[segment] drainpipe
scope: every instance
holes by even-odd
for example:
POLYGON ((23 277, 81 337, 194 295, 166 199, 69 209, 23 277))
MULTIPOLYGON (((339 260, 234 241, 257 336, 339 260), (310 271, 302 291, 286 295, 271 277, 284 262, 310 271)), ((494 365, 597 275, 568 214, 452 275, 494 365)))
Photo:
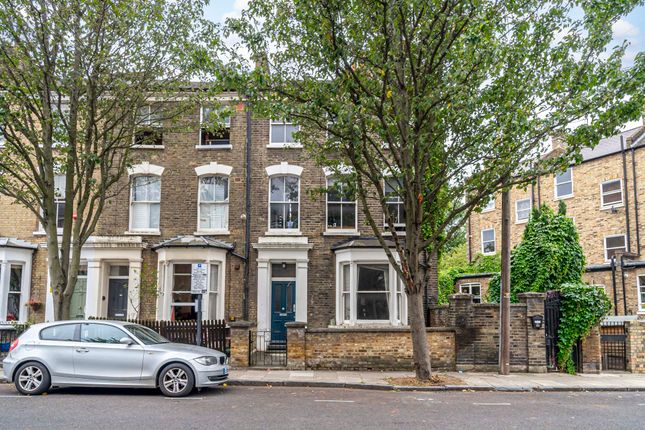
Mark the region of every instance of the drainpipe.
POLYGON ((626 154, 624 141, 624 137, 625 136, 621 135, 621 149, 623 165, 623 174, 624 178, 623 181, 625 205, 625 213, 626 235, 626 248, 628 253, 632 252, 631 251, 631 237, 630 230, 629 207, 629 201, 627 189, 627 179, 626 154))
POLYGON ((617 301, 616 280, 616 260, 615 256, 611 256, 611 262, 612 284, 613 289, 614 309, 614 315, 616 316, 618 315, 617 306, 617 301))
POLYGON ((635 150, 634 146, 634 142, 631 147, 632 168, 633 182, 634 204, 634 219, 636 231, 636 253, 639 258, 641 255, 640 230, 639 222, 638 203, 638 194, 636 172, 635 150))
POLYGON ((624 271, 625 267, 624 262, 624 255, 621 255, 620 259, 621 271, 621 281, 622 287, 623 303, 624 315, 627 315, 626 291, 625 280, 625 276, 624 271))
POLYGON ((468 218, 467 238, 468 244, 468 259, 469 263, 472 263, 472 248, 471 250, 472 244, 472 228, 471 221, 472 213, 468 218))
POLYGON ((541 207, 541 185, 540 176, 538 176, 537 179, 537 200, 538 208, 541 207))
POLYGON ((245 180, 245 244, 244 251, 245 261, 243 283, 243 320, 247 321, 249 317, 249 283, 250 261, 251 219, 251 157, 252 139, 251 116, 250 106, 246 102, 246 127, 245 180))

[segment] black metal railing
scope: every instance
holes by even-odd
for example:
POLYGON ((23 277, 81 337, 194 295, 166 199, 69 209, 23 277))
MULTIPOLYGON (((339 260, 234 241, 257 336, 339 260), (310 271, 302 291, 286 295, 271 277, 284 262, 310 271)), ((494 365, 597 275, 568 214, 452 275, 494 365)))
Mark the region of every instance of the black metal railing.
POLYGON ((618 370, 625 371, 627 367, 626 338, 625 325, 625 321, 610 321, 606 320, 601 323, 600 331, 601 338, 602 370, 618 370))
MULTIPOLYGON (((170 321, 144 320, 133 319, 127 321, 145 326, 155 331, 172 342, 190 344, 196 345, 196 334, 197 322, 193 320, 170 321)), ((230 329, 224 320, 204 320, 202 323, 202 333, 201 345, 205 347, 217 350, 225 353, 230 357, 230 329)), ((104 318, 91 318, 94 319, 106 319, 104 318)))
POLYGON ((545 341, 546 349, 547 369, 553 371, 558 371, 558 366, 557 360, 558 352, 558 332, 560 316, 560 294, 556 291, 548 291, 546 297, 544 306, 545 316, 545 341))
POLYGON ((16 325, 14 326, 0 326, 0 359, 4 358, 8 354, 11 343, 23 333, 28 327, 27 325, 16 325))
POLYGON ((275 341, 271 339, 271 331, 267 330, 251 330, 249 333, 249 365, 256 367, 285 367, 287 364, 287 344, 286 340, 275 341))

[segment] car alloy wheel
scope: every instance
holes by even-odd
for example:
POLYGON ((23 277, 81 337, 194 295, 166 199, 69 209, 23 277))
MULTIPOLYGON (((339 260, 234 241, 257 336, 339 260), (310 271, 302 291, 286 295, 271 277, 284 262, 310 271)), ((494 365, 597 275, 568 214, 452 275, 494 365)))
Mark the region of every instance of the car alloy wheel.
POLYGON ((166 396, 177 397, 187 395, 191 392, 194 386, 194 378, 189 368, 182 364, 174 364, 166 368, 162 373, 159 382, 160 389, 166 396))
POLYGON ((18 370, 16 380, 16 387, 22 394, 41 394, 49 388, 50 382, 50 377, 48 372, 40 363, 27 363, 18 370))

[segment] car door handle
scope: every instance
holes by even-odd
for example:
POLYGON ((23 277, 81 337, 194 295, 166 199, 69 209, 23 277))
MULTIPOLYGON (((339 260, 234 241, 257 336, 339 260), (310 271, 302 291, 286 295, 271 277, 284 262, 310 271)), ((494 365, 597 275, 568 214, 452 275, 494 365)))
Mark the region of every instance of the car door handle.
POLYGON ((75 351, 79 353, 85 353, 89 352, 89 349, 85 348, 77 348, 75 351))

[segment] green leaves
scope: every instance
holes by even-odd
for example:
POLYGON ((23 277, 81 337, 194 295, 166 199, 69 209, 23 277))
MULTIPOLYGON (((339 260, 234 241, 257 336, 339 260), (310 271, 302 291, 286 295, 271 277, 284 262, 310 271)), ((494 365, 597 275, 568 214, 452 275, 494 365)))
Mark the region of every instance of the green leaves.
MULTIPOLYGON (((558 289, 562 284, 580 282, 585 268, 585 259, 583 251, 578 241, 578 233, 572 220, 566 216, 566 205, 560 201, 558 214, 546 205, 534 209, 524 231, 521 242, 511 252, 511 300, 516 303, 518 292, 543 292, 558 289)), ((499 277, 494 277, 489 286, 488 300, 492 302, 499 302, 499 277)))
POLYGON ((561 285, 559 289, 561 294, 560 305, 561 316, 558 331, 558 362, 560 367, 570 374, 575 374, 576 370, 572 357, 573 346, 580 340, 585 338, 593 327, 598 325, 603 317, 607 315, 611 308, 611 302, 601 286, 592 286, 579 282, 577 283, 568 283, 561 285))

